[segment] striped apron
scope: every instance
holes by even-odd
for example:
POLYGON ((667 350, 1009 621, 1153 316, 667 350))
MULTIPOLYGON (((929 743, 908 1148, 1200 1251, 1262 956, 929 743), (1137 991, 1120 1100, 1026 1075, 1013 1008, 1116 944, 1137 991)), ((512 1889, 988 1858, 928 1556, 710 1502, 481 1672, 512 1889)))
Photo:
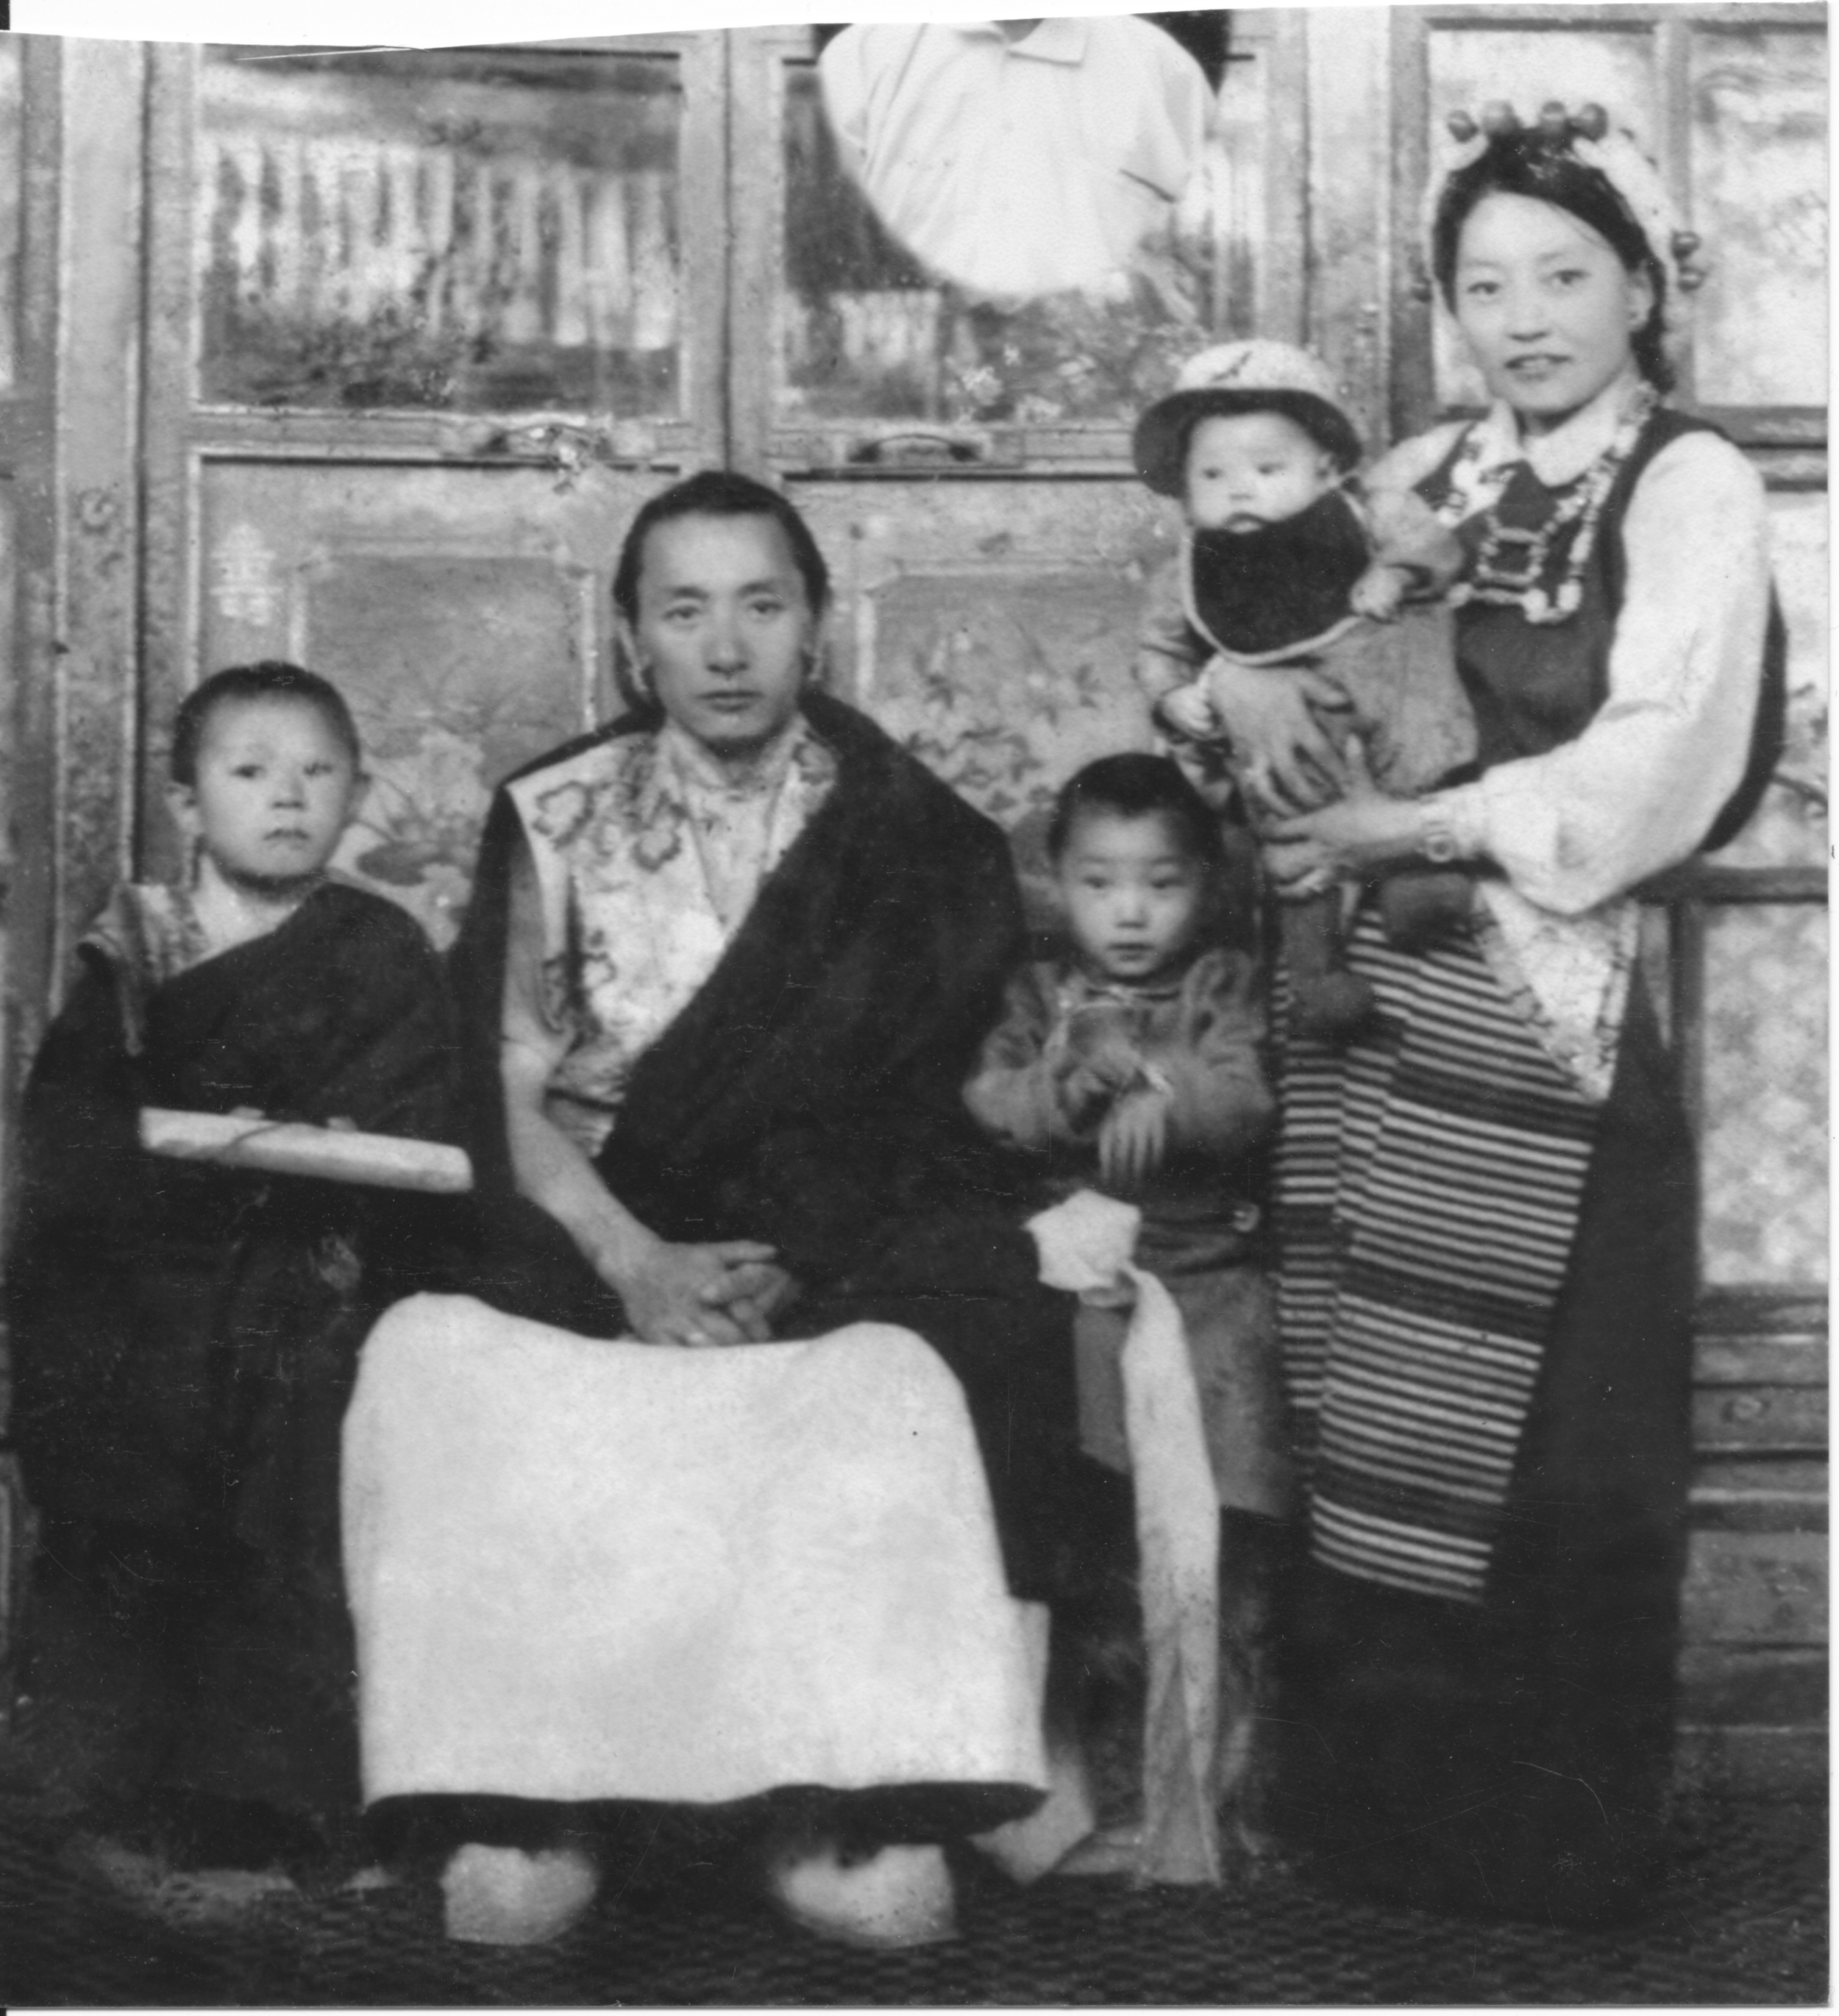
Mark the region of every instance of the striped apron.
POLYGON ((1349 964, 1375 986, 1380 1011, 1372 1032, 1337 1048, 1291 1036, 1283 1042, 1279 1080, 1284 1120, 1276 1171, 1279 1308, 1286 1373, 1310 1479, 1311 1549, 1322 1564, 1373 1582, 1470 1604, 1481 1602, 1521 1437, 1573 1244, 1600 1109, 1562 1074, 1504 992, 1474 939, 1464 936, 1427 953, 1393 951, 1369 905, 1350 934, 1349 964))

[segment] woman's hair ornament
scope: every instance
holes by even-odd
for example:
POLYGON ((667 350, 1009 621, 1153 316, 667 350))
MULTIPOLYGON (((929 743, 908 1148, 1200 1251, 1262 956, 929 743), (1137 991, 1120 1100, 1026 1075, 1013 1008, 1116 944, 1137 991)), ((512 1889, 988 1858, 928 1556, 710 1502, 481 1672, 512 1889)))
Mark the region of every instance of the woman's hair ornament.
POLYGON ((1506 100, 1485 103, 1477 117, 1459 110, 1445 121, 1449 140, 1439 152, 1425 191, 1420 225, 1428 272, 1416 290, 1427 300, 1438 285, 1447 293, 1454 241, 1440 245, 1447 205, 1462 182, 1477 181, 1476 201, 1492 182, 1476 166, 1491 152, 1518 171, 1503 184, 1516 193, 1538 194, 1542 167, 1553 179, 1547 198, 1564 209, 1574 207, 1564 185, 1570 164, 1595 172, 1629 228, 1605 233, 1625 259, 1636 241, 1661 284, 1661 318, 1670 332, 1676 328, 1684 297, 1698 289, 1707 276, 1698 235, 1682 228, 1657 171, 1628 130, 1614 127, 1604 106, 1591 102, 1571 110, 1558 100, 1548 100, 1529 128, 1506 100))

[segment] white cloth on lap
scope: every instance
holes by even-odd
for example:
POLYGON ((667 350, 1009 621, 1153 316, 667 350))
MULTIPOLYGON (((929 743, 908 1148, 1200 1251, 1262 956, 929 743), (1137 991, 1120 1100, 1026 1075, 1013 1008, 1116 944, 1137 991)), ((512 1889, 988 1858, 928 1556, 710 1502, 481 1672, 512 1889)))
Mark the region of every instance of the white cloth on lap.
POLYGON ((1038 1680, 1020 1605, 1007 1593, 982 1465, 957 1381, 912 1332, 863 1323, 811 1341, 698 1352, 588 1340, 456 1297, 419 1296, 389 1310, 368 1339, 344 1431, 344 1548, 357 1635, 365 1796, 467 1792, 560 1800, 728 1801, 786 1784, 851 1788, 923 1783, 1045 1784, 1038 1680))

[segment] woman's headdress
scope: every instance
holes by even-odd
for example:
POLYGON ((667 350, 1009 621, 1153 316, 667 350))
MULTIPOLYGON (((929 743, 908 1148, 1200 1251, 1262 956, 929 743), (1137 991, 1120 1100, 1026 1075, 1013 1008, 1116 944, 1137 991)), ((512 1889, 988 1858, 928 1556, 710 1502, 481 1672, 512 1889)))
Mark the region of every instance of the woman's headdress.
POLYGON ((1677 326, 1685 297, 1704 283, 1707 270, 1698 258, 1701 240, 1683 227, 1657 170, 1628 130, 1612 128, 1606 110, 1600 104, 1585 103, 1573 113, 1558 100, 1546 103, 1533 125, 1524 127, 1510 103, 1497 100, 1484 106, 1478 118, 1459 110, 1446 120, 1449 140, 1441 150, 1427 185, 1420 222, 1427 274, 1421 291, 1427 299, 1434 286, 1436 221, 1452 180, 1492 151, 1514 153, 1533 178, 1528 193, 1538 193, 1538 171, 1547 167, 1554 178, 1550 199, 1560 207, 1572 208, 1562 189, 1562 178, 1576 165, 1593 171, 1601 180, 1663 279, 1662 313, 1669 332, 1677 326))

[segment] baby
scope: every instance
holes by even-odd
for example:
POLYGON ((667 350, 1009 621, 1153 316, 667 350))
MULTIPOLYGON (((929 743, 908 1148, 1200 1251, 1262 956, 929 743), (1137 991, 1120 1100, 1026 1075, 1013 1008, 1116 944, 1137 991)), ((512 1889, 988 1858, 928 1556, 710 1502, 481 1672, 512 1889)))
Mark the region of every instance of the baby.
MULTIPOLYGON (((1135 466, 1149 486, 1182 502, 1189 529, 1179 557, 1156 578, 1140 639, 1136 674, 1156 718, 1202 788, 1228 776, 1255 821, 1275 808, 1229 750, 1213 682, 1234 665, 1313 668, 1335 680, 1348 700, 1323 724, 1338 736, 1358 734, 1379 788, 1409 796, 1445 780, 1474 758, 1474 725, 1456 675, 1448 610, 1431 601, 1452 584, 1463 564, 1460 545, 1420 500, 1406 492, 1355 498, 1346 481, 1361 458, 1359 437, 1326 369, 1307 351, 1272 341, 1241 341, 1207 350, 1185 365, 1175 391, 1145 411, 1135 432, 1135 466)), ((1372 1012, 1371 988, 1341 963, 1341 891, 1333 890, 1284 905, 1280 930, 1295 1030, 1330 1040, 1352 1033, 1372 1012)), ((1391 879, 1381 894, 1389 929, 1467 909, 1468 885, 1462 877, 1417 871, 1391 879)))
MULTIPOLYGON (((1276 1340, 1259 1232, 1258 1154, 1274 1121, 1275 1103, 1262 1067, 1261 987, 1254 959, 1220 944, 1222 844, 1218 818, 1169 758, 1132 753, 1103 758, 1077 773, 1060 794, 1047 841, 1071 938, 1068 956, 1026 965, 1011 978, 1002 1019, 986 1040, 965 1099, 984 1130, 1036 1162, 1049 1198, 1092 1186, 1133 1201, 1143 1211, 1136 1260, 1165 1281, 1184 1318, 1222 1519, 1221 1610, 1222 1637, 1220 1791, 1242 1805, 1249 1791, 1270 1590, 1293 1492, 1276 1340)), ((1118 1309, 1081 1307, 1076 1324, 1081 1440, 1087 1453, 1114 1471, 1129 1470, 1120 1364, 1127 1319, 1118 1309)))

